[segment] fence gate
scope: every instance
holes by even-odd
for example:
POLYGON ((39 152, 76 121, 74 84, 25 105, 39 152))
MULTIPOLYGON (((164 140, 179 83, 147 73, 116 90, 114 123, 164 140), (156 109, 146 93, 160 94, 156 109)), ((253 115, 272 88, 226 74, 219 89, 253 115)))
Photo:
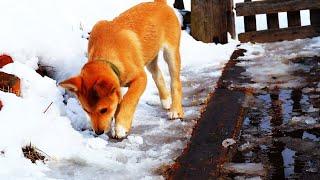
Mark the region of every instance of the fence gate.
POLYGON ((237 16, 244 16, 245 32, 238 35, 241 42, 272 42, 286 40, 290 40, 308 38, 320 36, 320 0, 269 0, 257 1, 245 0, 245 3, 236 3, 236 12, 237 16), (256 24, 256 19, 255 14, 267 14, 267 22, 268 28, 267 30, 257 31, 256 24), (310 10, 310 17, 311 25, 307 26, 301 26, 300 10, 310 10), (279 22, 278 13, 280 12, 287 12, 288 28, 279 29, 279 22))

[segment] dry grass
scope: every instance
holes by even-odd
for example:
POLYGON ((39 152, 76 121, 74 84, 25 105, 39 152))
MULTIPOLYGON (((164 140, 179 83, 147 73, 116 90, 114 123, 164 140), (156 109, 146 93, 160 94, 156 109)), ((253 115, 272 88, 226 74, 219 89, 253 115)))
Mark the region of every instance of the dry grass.
POLYGON ((22 148, 23 153, 26 158, 31 160, 32 163, 34 163, 38 160, 42 161, 44 163, 48 160, 49 156, 42 151, 33 146, 32 146, 31 142, 30 144, 22 148))

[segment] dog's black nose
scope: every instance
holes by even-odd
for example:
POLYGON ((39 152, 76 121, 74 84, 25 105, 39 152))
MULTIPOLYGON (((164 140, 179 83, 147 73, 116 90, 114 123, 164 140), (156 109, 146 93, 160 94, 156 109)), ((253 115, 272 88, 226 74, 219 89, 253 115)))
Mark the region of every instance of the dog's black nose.
POLYGON ((100 130, 99 130, 94 132, 96 133, 94 134, 99 135, 101 135, 105 132, 100 130))

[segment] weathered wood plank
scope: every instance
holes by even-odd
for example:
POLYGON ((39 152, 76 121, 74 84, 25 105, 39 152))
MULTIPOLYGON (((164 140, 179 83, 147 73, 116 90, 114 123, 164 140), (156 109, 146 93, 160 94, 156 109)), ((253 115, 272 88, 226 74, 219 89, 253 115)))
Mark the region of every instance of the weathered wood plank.
POLYGON ((237 3, 236 6, 236 12, 237 16, 249 16, 259 14, 269 14, 281 12, 296 11, 310 9, 320 9, 320 1, 318 0, 269 0, 265 1, 247 2, 241 3, 237 3))
POLYGON ((227 25, 228 31, 233 39, 236 39, 236 35, 235 20, 235 13, 233 12, 234 6, 234 1, 232 0, 227 0, 227 25))
POLYGON ((305 26, 301 27, 292 27, 281 29, 276 29, 259 31, 243 33, 239 34, 239 40, 242 42, 261 42, 259 43, 267 42, 271 42, 287 40, 293 40, 298 39, 309 38, 313 37, 320 36, 320 28, 318 27, 308 26, 305 26))
POLYGON ((311 25, 316 26, 320 26, 320 9, 311 9, 310 12, 311 25))
POLYGON ((234 5, 233 0, 227 0, 227 21, 228 31, 230 34, 232 39, 236 39, 237 36, 236 29, 235 15, 233 11, 234 7, 234 5))
POLYGON ((301 25, 301 20, 300 11, 289 11, 288 13, 287 11, 288 27, 302 26, 301 25))
POLYGON ((190 141, 180 157, 178 157, 175 164, 167 172, 168 177, 166 179, 170 180, 193 179, 216 179, 219 177, 221 164, 229 161, 228 154, 232 148, 224 148, 221 143, 227 138, 237 139, 238 138, 243 121, 244 110, 243 105, 247 97, 247 92, 243 90, 230 89, 226 87, 236 80, 249 82, 250 78, 241 78, 241 73, 245 72, 244 68, 236 65, 235 59, 243 55, 244 50, 236 50, 232 56, 231 60, 227 64, 224 69, 221 77, 218 82, 216 90, 209 100, 206 108, 194 129, 190 141))
POLYGON ((212 42, 219 43, 227 43, 227 25, 226 0, 205 0, 207 1, 199 0, 192 0, 191 3, 192 10, 191 13, 191 35, 197 40, 204 41, 202 42, 208 43, 212 42))
MULTIPOLYGON (((257 29, 256 24, 256 16, 254 15, 252 16, 245 16, 244 18, 245 32, 249 32, 258 30, 257 29)), ((245 0, 245 2, 251 2, 251 0, 245 0)))
POLYGON ((267 14, 267 21, 268 29, 279 29, 279 20, 278 13, 273 13, 271 14, 267 14))

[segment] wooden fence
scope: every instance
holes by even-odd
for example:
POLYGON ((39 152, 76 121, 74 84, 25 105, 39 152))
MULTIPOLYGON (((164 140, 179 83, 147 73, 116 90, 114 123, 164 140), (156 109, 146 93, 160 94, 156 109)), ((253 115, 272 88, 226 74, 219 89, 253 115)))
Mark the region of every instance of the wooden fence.
POLYGON ((245 0, 245 3, 236 3, 236 12, 237 16, 244 16, 245 32, 238 35, 241 42, 272 42, 286 40, 290 40, 306 38, 320 36, 320 0, 271 0, 257 1, 245 0), (267 30, 257 31, 256 24, 256 19, 255 14, 266 14, 267 18, 267 24, 268 28, 267 30), (301 26, 301 21, 300 10, 310 10, 310 17, 311 25, 305 26, 301 26), (288 28, 279 29, 279 22, 278 13, 280 12, 287 12, 288 28))
POLYGON ((192 8, 191 15, 191 35, 196 39, 208 43, 214 42, 217 43, 227 43, 228 41, 227 35, 228 31, 234 38, 235 36, 235 28, 233 8, 233 0, 191 0, 191 7, 192 8))

